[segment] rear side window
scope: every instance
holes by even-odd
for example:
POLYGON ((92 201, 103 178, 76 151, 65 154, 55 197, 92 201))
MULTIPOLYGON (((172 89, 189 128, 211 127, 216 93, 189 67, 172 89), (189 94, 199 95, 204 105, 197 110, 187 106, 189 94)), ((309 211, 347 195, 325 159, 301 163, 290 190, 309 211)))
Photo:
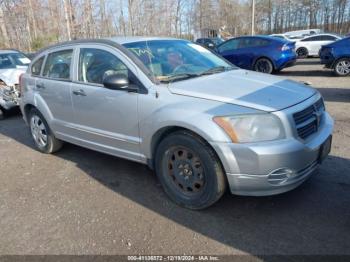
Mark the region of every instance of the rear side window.
POLYGON ((266 46, 270 44, 270 41, 265 39, 256 39, 255 41, 255 45, 253 46, 266 46))
POLYGON ((314 41, 323 41, 327 40, 325 38, 328 36, 318 35, 320 36, 316 36, 301 40, 301 41, 305 42, 314 41))
POLYGON ((259 38, 242 38, 240 41, 239 47, 241 48, 245 48, 256 47, 265 46, 269 44, 270 42, 268 40, 259 38))
POLYGON ((40 58, 32 65, 31 70, 32 75, 37 76, 41 75, 40 74, 42 65, 44 60, 44 56, 40 58))
POLYGON ((312 37, 308 38, 301 40, 303 42, 317 41, 318 41, 317 38, 318 37, 312 37))
POLYGON ((84 48, 80 49, 79 64, 79 81, 90 83, 102 84, 105 77, 112 74, 122 74, 129 78, 129 71, 127 67, 123 64, 119 58, 109 52, 100 49, 84 48))
POLYGON ((328 35, 323 36, 323 39, 321 40, 328 41, 333 41, 337 39, 336 37, 328 35))
POLYGON ((71 62, 73 51, 72 49, 68 50, 64 50, 51 53, 47 56, 46 64, 45 65, 43 74, 45 77, 58 79, 69 80, 70 78, 70 70, 71 62))

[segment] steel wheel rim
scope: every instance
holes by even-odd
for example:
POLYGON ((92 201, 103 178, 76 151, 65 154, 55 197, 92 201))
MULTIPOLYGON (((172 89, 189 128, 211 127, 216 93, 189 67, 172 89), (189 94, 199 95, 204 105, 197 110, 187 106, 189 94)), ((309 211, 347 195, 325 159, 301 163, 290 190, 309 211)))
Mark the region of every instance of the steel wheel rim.
POLYGON ((270 61, 265 60, 264 58, 263 60, 259 60, 256 65, 256 68, 258 72, 266 73, 270 73, 271 71, 271 66, 269 62, 270 61))
POLYGON ((345 60, 343 61, 339 61, 341 62, 337 63, 336 68, 337 72, 342 75, 346 75, 350 73, 350 61, 345 60))
POLYGON ((34 140, 36 144, 40 147, 46 147, 47 143, 47 131, 45 125, 39 116, 35 115, 31 117, 30 123, 31 133, 34 140))
POLYGON ((191 150, 185 147, 180 146, 176 146, 169 149, 166 154, 166 163, 165 170, 168 180, 175 186, 176 190, 187 196, 191 196, 199 194, 204 190, 206 183, 205 174, 202 162, 197 154, 191 150))

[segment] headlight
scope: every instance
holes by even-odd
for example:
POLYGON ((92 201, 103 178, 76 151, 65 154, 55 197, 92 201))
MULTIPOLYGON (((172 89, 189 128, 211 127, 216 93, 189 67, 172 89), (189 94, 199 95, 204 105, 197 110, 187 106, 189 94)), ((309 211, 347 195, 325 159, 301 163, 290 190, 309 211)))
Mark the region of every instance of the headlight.
POLYGON ((273 114, 267 113, 262 114, 254 114, 220 117, 213 117, 214 122, 218 124, 227 134, 233 142, 238 143, 246 143, 253 142, 268 141, 280 139, 285 138, 285 134, 283 126, 279 118, 273 114))

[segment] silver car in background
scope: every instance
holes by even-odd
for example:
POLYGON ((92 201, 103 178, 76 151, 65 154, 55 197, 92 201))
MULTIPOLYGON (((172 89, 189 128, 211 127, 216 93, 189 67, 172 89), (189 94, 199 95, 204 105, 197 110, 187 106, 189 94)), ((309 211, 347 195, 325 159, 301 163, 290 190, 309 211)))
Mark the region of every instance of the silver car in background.
POLYGON ((180 205, 193 209, 204 209, 216 202, 228 187, 233 194, 256 196, 272 195, 288 191, 298 186, 312 174, 330 151, 333 121, 325 109, 323 100, 319 92, 302 84, 273 76, 239 69, 205 48, 188 41, 168 38, 149 38, 133 37, 104 40, 86 40, 63 43, 41 51, 32 62, 28 70, 22 77, 22 94, 20 106, 25 120, 29 125, 32 136, 38 149, 45 153, 52 153, 60 149, 64 141, 123 158, 146 164, 155 171, 165 191, 171 199, 180 205))

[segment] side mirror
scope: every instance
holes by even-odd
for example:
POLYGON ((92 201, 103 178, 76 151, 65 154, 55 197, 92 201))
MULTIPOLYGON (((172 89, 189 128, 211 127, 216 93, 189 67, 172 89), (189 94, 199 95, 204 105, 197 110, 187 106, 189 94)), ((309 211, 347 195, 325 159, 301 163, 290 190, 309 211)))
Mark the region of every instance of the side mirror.
POLYGON ((133 85, 130 85, 129 80, 124 74, 113 74, 105 77, 104 76, 103 83, 104 87, 109 89, 116 90, 124 90, 128 92, 137 92, 138 90, 137 86, 133 85))

